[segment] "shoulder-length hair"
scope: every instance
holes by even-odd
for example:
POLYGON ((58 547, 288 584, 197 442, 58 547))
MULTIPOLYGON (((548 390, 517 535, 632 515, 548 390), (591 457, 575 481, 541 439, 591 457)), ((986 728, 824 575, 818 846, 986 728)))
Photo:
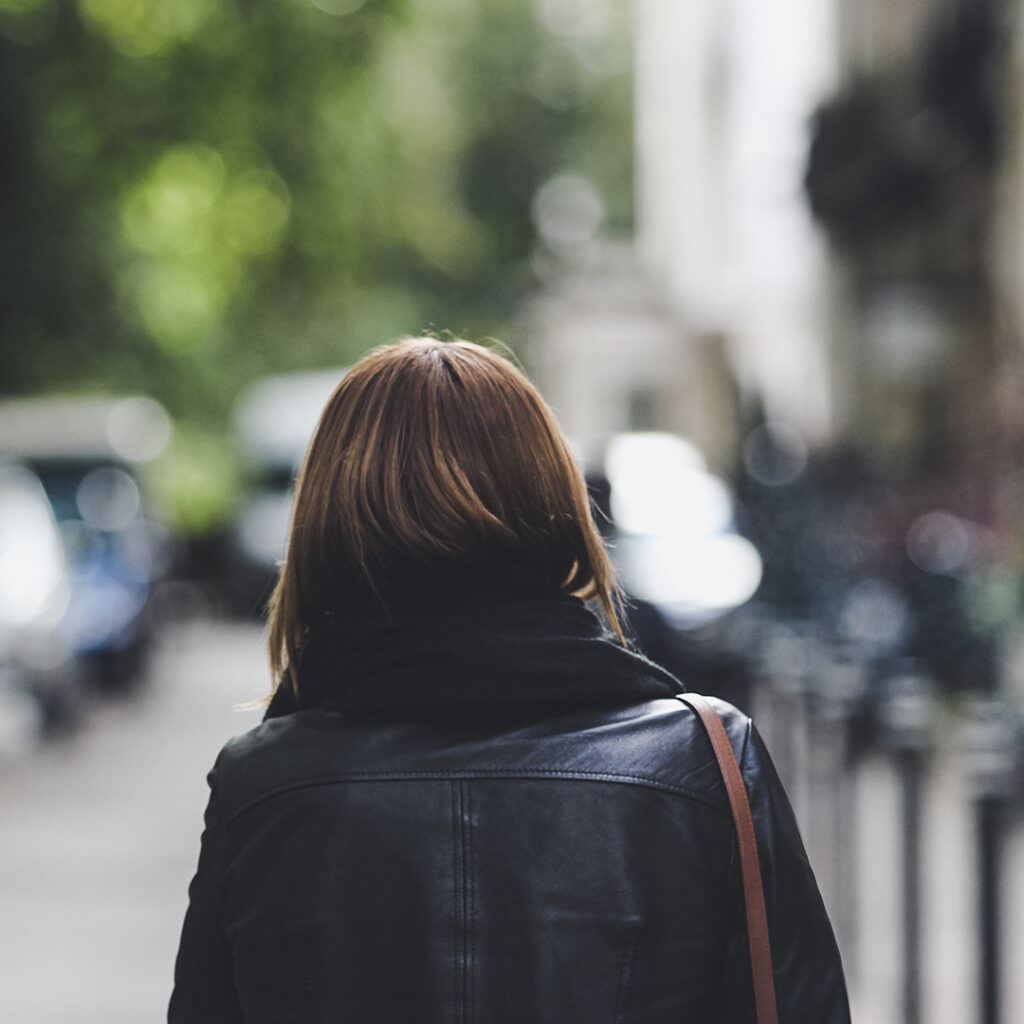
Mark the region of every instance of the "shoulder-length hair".
POLYGON ((597 599, 620 642, 625 643, 620 618, 624 596, 598 530, 585 480, 549 406, 523 372, 496 351, 468 341, 410 337, 373 349, 343 376, 324 407, 298 474, 285 557, 268 604, 270 664, 275 690, 288 682, 298 697, 297 667, 300 651, 319 615, 344 603, 346 591, 377 592, 376 579, 395 565, 444 563, 469 566, 498 552, 537 572, 540 579, 584 600, 597 599))

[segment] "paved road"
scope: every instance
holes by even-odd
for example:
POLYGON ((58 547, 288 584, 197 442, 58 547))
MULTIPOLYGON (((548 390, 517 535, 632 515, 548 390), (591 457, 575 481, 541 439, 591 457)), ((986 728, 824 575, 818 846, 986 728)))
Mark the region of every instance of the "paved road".
POLYGON ((189 623, 169 628, 155 658, 149 687, 139 700, 98 705, 79 735, 16 762, 0 765, 0 1020, 5 1024, 159 1024, 164 1018, 187 886, 195 865, 206 797, 205 775, 224 740, 258 722, 259 712, 233 710, 235 704, 260 697, 269 684, 259 626, 189 623))

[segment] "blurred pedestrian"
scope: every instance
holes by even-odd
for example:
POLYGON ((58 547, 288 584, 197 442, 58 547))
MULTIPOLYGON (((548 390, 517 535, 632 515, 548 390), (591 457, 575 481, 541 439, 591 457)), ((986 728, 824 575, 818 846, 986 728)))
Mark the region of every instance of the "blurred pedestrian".
MULTIPOLYGON (((417 338, 376 349, 349 371, 326 404, 299 475, 287 551, 270 605, 270 659, 275 685, 262 724, 227 743, 209 774, 210 798, 177 959, 169 1024, 357 1022, 523 1022, 752 1022, 756 1016, 739 844, 725 786, 700 717, 676 696, 685 690, 673 675, 632 648, 622 637, 622 594, 593 519, 585 482, 549 407, 519 369, 497 352, 468 342, 417 338)), ((786 1024, 847 1024, 849 1013, 838 949, 790 807, 760 736, 744 712, 714 701, 750 798, 767 913, 778 1019, 786 1024)))

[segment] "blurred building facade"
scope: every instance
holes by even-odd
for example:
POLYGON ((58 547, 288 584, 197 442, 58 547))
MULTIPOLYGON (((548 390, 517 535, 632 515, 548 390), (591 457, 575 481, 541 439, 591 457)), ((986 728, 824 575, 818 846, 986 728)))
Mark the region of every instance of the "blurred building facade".
MULTIPOLYGON (((637 0, 636 11, 636 234, 633 244, 593 243, 551 277, 530 313, 537 376, 582 454, 593 463, 610 434, 627 429, 663 429, 690 437, 720 472, 742 471, 745 439, 765 420, 797 432, 813 453, 856 450, 885 485, 858 500, 891 518, 888 537, 872 539, 890 556, 890 579, 921 586, 921 637, 955 678, 950 689, 998 692, 1014 707, 1024 693, 1020 616, 1024 416, 1024 7, 1015 0, 875 0, 859 4, 790 0, 767 6, 747 0, 637 0), (951 617, 969 605, 964 618, 988 624, 969 642, 989 652, 969 661, 951 617), (964 537, 962 562, 939 567, 936 551, 949 552, 964 537), (946 523, 929 535, 930 555, 913 549, 925 532, 946 523)), ((1016 815, 995 841, 978 809, 992 794, 952 702, 946 705, 924 764, 922 791, 912 794, 899 754, 875 752, 847 772, 856 839, 837 863, 829 795, 807 767, 818 721, 796 728, 776 717, 773 738, 783 752, 795 743, 793 790, 827 901, 836 912, 859 1020, 946 1023, 1024 1019, 1024 987, 1013 968, 1024 951, 1024 834, 1016 815), (918 801, 919 836, 907 837, 908 801, 918 801), (994 892, 1009 895, 985 920, 994 892)))
MULTIPOLYGON (((685 430, 721 466, 736 458, 743 410, 752 404, 797 428, 813 446, 855 436, 901 469, 1003 442, 1022 419, 1006 380, 1021 380, 1018 340, 1024 320, 1017 281, 1024 258, 1019 117, 1022 91, 1013 2, 907 1, 850 5, 791 0, 767 8, 751 2, 644 0, 636 5, 636 237, 632 255, 602 256, 595 251, 547 291, 579 294, 579 276, 609 282, 609 274, 648 299, 647 322, 660 321, 661 344, 641 343, 635 368, 622 378, 621 393, 643 392, 645 375, 660 377, 653 403, 660 426, 685 430)), ((564 376, 553 371, 567 323, 585 321, 588 307, 566 299, 542 307, 533 321, 539 375, 561 402, 568 427, 594 445, 586 407, 607 399, 608 388, 579 369, 573 397, 558 395, 564 376)), ((592 366, 631 343, 620 331, 588 345, 592 366)))

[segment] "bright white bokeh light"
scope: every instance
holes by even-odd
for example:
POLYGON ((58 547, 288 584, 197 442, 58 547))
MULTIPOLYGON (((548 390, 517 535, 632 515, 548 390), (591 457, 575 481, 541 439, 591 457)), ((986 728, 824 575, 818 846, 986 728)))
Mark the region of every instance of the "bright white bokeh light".
POLYGON ((705 537, 727 529, 732 517, 732 503, 728 487, 718 478, 702 470, 690 470, 678 475, 646 478, 641 482, 638 478, 629 487, 612 491, 612 518, 624 532, 639 534, 678 534, 684 536, 705 537))
POLYGON ((731 531, 733 516, 733 497, 725 482, 708 471, 700 450, 685 438, 662 432, 637 432, 614 437, 606 449, 605 470, 611 489, 611 512, 617 531, 613 553, 631 595, 655 605, 676 625, 684 627, 710 620, 749 601, 760 585, 763 571, 761 556, 749 541, 731 531))
POLYGON ((622 537, 618 545, 623 572, 630 594, 657 605, 674 617, 698 620, 738 607, 751 598, 760 584, 762 576, 762 561, 755 547, 744 538, 732 533, 708 537, 662 536, 622 537))
POLYGON ((724 482, 703 468, 703 459, 698 449, 685 439, 670 434, 651 432, 620 435, 610 442, 606 455, 605 468, 610 483, 612 517, 620 531, 632 534, 668 534, 687 537, 704 537, 724 531, 732 520, 732 496, 724 482))
POLYGON ((17 629, 42 619, 56 619, 66 606, 69 592, 64 567, 64 554, 59 532, 44 491, 36 476, 23 466, 7 465, 0 468, 0 625, 6 629, 17 629))
POLYGON ((706 462, 698 447, 683 437, 665 432, 647 431, 620 434, 611 439, 608 445, 605 458, 605 469, 610 481, 628 472, 634 463, 639 462, 659 473, 706 468, 706 462))

